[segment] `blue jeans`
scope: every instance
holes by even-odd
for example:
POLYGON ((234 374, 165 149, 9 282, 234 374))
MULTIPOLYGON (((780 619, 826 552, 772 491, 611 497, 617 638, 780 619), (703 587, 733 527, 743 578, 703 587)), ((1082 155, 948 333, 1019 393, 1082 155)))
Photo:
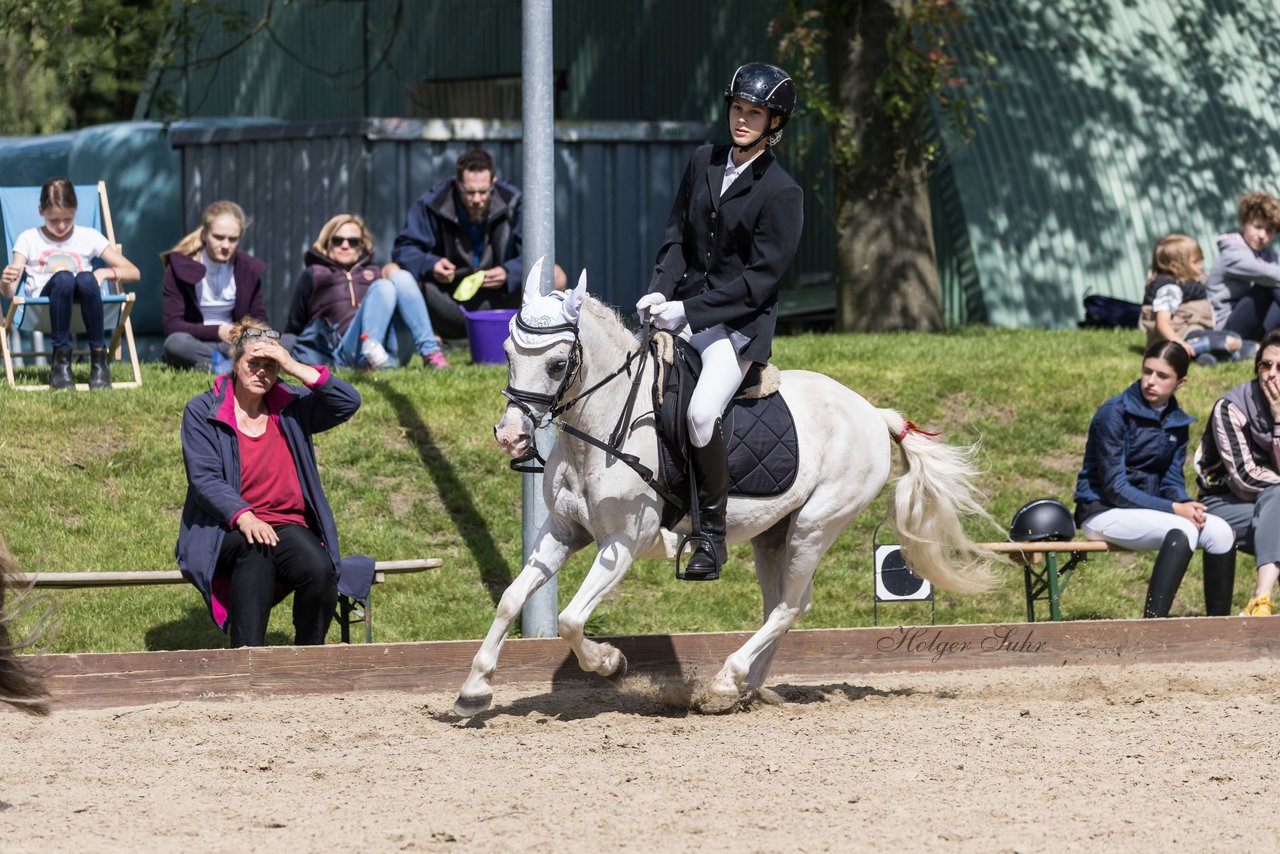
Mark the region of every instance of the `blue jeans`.
MULTIPOLYGON (((339 342, 333 354, 334 363, 341 367, 363 366, 360 335, 368 335, 370 339, 381 342, 389 354, 397 354, 398 346, 394 318, 399 317, 413 337, 415 353, 426 354, 439 349, 422 292, 412 274, 400 269, 387 278, 378 279, 371 284, 348 329, 339 342)), ((394 359, 386 362, 386 367, 395 367, 394 359)))
POLYGON ((104 312, 100 285, 92 272, 83 272, 76 274, 64 270, 54 274, 39 295, 49 299, 48 311, 54 348, 71 346, 72 307, 74 302, 79 302, 87 336, 92 347, 104 347, 106 343, 104 324, 104 312))
POLYGON ((1236 333, 1220 330, 1207 331, 1203 330, 1195 330, 1184 335, 1184 340, 1192 346, 1196 355, 1207 353, 1212 353, 1234 361, 1239 361, 1241 357, 1240 345, 1243 343, 1236 333), (1237 349, 1233 351, 1228 350, 1228 341, 1233 338, 1237 340, 1237 349))

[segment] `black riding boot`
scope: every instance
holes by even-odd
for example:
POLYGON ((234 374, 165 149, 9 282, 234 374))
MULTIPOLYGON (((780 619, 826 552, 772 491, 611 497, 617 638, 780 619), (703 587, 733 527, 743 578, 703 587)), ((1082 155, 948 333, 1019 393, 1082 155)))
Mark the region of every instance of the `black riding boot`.
POLYGON ((107 348, 103 347, 91 347, 90 353, 91 365, 89 380, 90 390, 112 389, 107 348))
POLYGON ((53 353, 53 362, 50 373, 49 384, 52 389, 73 389, 75 384, 71 371, 72 349, 69 345, 62 347, 55 347, 53 353))
POLYGON ((1207 616, 1230 616, 1234 586, 1236 552, 1233 548, 1222 554, 1203 553, 1203 574, 1205 607, 1207 616))
POLYGON ((1167 617, 1177 591, 1192 556, 1193 550, 1185 533, 1179 530, 1174 530, 1167 533, 1155 560, 1149 585, 1144 613, 1144 618, 1167 617))
POLYGON ((684 568, 684 580, 715 580, 719 578, 720 570, 727 559, 725 540, 726 526, 726 511, 729 483, 727 449, 720 422, 718 418, 713 428, 711 441, 703 448, 690 447, 697 484, 700 528, 702 539, 696 540, 697 546, 684 568))

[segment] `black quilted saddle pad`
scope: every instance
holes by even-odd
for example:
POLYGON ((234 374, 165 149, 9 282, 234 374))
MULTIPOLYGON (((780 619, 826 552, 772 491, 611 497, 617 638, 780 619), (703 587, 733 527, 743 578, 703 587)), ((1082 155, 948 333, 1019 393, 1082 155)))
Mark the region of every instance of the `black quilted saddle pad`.
MULTIPOLYGON (((735 495, 761 497, 777 495, 790 488, 796 478, 798 462, 798 442, 793 416, 781 394, 772 394, 763 398, 733 401, 732 407, 732 435, 729 440, 730 493, 735 495)), ((664 441, 659 443, 664 481, 670 490, 679 495, 686 494, 688 489, 686 466, 683 455, 677 456, 664 441)))

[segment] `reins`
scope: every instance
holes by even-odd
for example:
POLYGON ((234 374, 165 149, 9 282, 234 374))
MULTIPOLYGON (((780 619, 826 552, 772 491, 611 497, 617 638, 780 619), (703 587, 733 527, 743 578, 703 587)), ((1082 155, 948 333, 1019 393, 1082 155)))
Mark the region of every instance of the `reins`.
MULTIPOLYGON (((621 447, 632 426, 631 419, 650 349, 651 327, 647 320, 643 323, 638 349, 629 353, 619 367, 566 402, 556 404, 571 387, 582 364, 582 350, 578 326, 570 323, 547 327, 530 327, 517 313, 515 321, 519 328, 532 334, 544 334, 565 331, 572 332, 573 341, 565 376, 555 394, 545 394, 514 388, 509 385, 501 392, 533 422, 535 429, 558 421, 561 415, 624 373, 632 376, 630 390, 608 441, 604 442, 568 423, 558 423, 562 431, 603 451, 627 465, 652 489, 661 497, 684 511, 686 503, 665 487, 650 468, 641 463, 636 455, 623 452, 621 447), (545 412, 539 416, 530 404, 546 406, 545 412)), ((523 473, 540 473, 544 471, 546 462, 537 449, 535 432, 530 438, 529 448, 524 455, 509 462, 512 470, 523 473)))

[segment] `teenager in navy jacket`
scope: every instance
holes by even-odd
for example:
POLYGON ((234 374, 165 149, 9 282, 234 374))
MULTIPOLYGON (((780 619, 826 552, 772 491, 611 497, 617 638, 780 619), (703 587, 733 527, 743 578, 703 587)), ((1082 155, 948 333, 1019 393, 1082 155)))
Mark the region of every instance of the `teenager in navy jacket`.
POLYGON ((1195 420, 1180 408, 1173 392, 1185 383, 1190 356, 1179 341, 1159 341, 1149 347, 1144 355, 1141 377, 1125 391, 1102 404, 1090 423, 1083 464, 1076 484, 1076 520, 1086 536, 1132 550, 1159 549, 1153 568, 1144 610, 1144 617, 1166 617, 1195 548, 1203 548, 1206 611, 1211 615, 1226 615, 1230 609, 1235 566, 1234 533, 1225 520, 1206 512, 1205 505, 1188 497, 1184 473, 1190 425, 1195 420))

